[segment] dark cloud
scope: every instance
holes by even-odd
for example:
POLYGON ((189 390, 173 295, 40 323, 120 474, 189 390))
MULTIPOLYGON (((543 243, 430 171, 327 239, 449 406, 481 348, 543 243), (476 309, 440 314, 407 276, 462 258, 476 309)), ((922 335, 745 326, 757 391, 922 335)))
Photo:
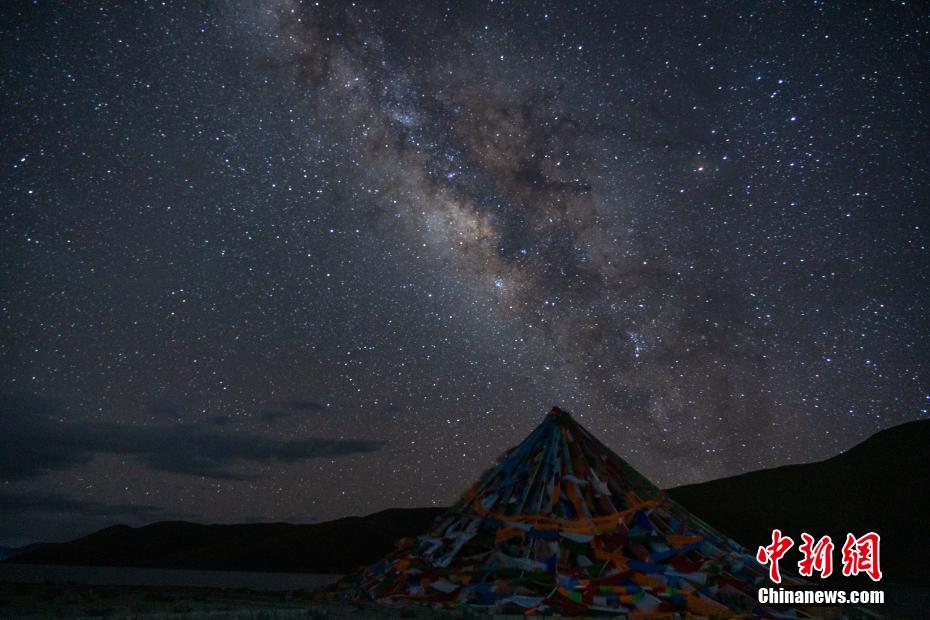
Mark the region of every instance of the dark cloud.
POLYGON ((0 394, 0 427, 4 428, 0 442, 0 478, 7 479, 31 478, 50 471, 68 468, 90 462, 96 454, 90 445, 81 446, 82 439, 75 440, 71 433, 76 432, 90 443, 97 441, 93 436, 87 437, 86 427, 52 418, 61 410, 49 400, 19 395, 0 394))
MULTIPOLYGON (((261 423, 268 425, 273 425, 302 413, 318 413, 326 410, 326 405, 317 401, 301 399, 297 399, 279 403, 275 403, 268 407, 257 412, 256 416, 261 423)), ((218 426, 226 426, 234 422, 235 418, 228 416, 211 416, 208 421, 212 424, 218 426)))
POLYGON ((0 491, 0 514, 11 515, 21 518, 28 515, 67 514, 89 517, 105 517, 117 520, 148 521, 183 518, 184 514, 165 511, 158 507, 150 505, 109 503, 44 492, 14 492, 0 491))
POLYGON ((281 409, 268 409, 259 412, 258 416, 263 423, 269 424, 273 425, 280 421, 288 418, 292 416, 294 412, 279 410, 281 409))
POLYGON ((6 394, 0 396, 0 419, 5 432, 0 458, 0 479, 27 479, 52 471, 86 464, 100 454, 120 454, 132 456, 155 470, 198 476, 232 479, 252 478, 252 474, 237 471, 236 466, 244 462, 252 464, 275 461, 289 463, 324 457, 330 458, 379 450, 384 442, 363 440, 318 438, 284 439, 211 431, 199 425, 162 425, 134 426, 126 424, 87 421, 75 422, 61 419, 57 405, 47 400, 6 394))

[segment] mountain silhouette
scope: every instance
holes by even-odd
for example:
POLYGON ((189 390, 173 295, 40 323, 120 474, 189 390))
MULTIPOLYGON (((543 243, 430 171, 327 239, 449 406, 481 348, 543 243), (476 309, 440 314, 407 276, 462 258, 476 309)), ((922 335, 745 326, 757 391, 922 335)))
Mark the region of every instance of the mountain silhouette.
MULTIPOLYGON (((881 431, 845 452, 820 462, 784 466, 671 489, 668 494, 703 519, 752 549, 770 543, 772 530, 777 528, 800 544, 800 533, 806 532, 817 538, 829 534, 836 546, 837 561, 847 533, 862 535, 873 530, 881 536, 881 561, 885 582, 930 586, 930 571, 925 567, 930 538, 926 531, 930 502, 930 420, 910 422, 881 431)), ((838 584, 850 581, 836 571, 830 581, 838 584)))

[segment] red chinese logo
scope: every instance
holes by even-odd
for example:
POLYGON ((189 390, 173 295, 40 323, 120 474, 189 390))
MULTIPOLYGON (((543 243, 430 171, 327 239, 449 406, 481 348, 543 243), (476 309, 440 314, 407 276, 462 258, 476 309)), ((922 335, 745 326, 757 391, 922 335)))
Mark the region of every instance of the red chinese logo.
MULTIPOLYGON (((852 533, 847 534, 846 541, 842 548, 842 576, 853 576, 864 573, 877 583, 882 577, 879 555, 880 537, 876 532, 870 532, 858 538, 852 533)), ((797 547, 803 557, 798 563, 798 575, 810 578, 816 570, 822 578, 828 578, 833 572, 833 553, 835 546, 830 536, 824 536, 817 540, 807 532, 801 534, 802 543, 797 547)), ((769 565, 769 577, 773 583, 781 583, 779 562, 794 544, 792 538, 782 535, 781 530, 775 529, 772 533, 772 541, 770 545, 758 548, 756 559, 762 565, 769 565)))
POLYGON ((870 532, 857 539, 853 534, 849 533, 842 549, 843 562, 842 575, 847 576, 854 576, 864 571, 873 581, 879 581, 882 576, 879 560, 879 552, 880 536, 876 533, 870 532))
POLYGON ((803 542, 799 548, 804 557, 798 564, 799 568, 799 575, 811 578, 815 570, 820 573, 821 578, 827 578, 832 574, 833 570, 832 554, 834 546, 830 536, 824 536, 814 544, 814 537, 805 532, 801 534, 803 542))
POLYGON ((772 543, 766 547, 759 547, 756 557, 757 561, 764 565, 770 562, 769 575, 771 580, 775 583, 781 583, 781 578, 779 568, 779 561, 789 549, 793 546, 794 542, 790 537, 782 537, 781 530, 775 529, 772 534, 772 543))

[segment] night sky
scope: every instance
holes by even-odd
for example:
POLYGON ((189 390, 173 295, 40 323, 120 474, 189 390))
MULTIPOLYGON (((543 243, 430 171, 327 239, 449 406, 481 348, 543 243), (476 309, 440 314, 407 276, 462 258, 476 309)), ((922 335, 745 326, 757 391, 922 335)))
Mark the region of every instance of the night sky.
POLYGON ((0 217, 0 545, 70 538, 106 525, 180 518, 205 522, 315 521, 391 507, 447 504, 557 403, 657 484, 669 486, 834 455, 883 428, 929 415, 928 317, 928 16, 907 2, 659 3, 624 2, 226 3, 4 3, 2 19, 0 217))

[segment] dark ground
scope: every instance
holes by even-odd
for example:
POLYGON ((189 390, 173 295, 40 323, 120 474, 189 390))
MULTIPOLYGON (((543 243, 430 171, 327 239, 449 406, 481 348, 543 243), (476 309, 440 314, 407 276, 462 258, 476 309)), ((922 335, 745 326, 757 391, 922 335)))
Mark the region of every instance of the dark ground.
POLYGON ((211 588, 138 587, 0 583, 0 619, 104 618, 109 619, 158 620, 164 619, 191 620, 314 620, 324 618, 459 618, 467 616, 456 612, 438 612, 422 608, 388 610, 372 606, 323 604, 311 601, 309 592, 300 591, 275 593, 211 588))

